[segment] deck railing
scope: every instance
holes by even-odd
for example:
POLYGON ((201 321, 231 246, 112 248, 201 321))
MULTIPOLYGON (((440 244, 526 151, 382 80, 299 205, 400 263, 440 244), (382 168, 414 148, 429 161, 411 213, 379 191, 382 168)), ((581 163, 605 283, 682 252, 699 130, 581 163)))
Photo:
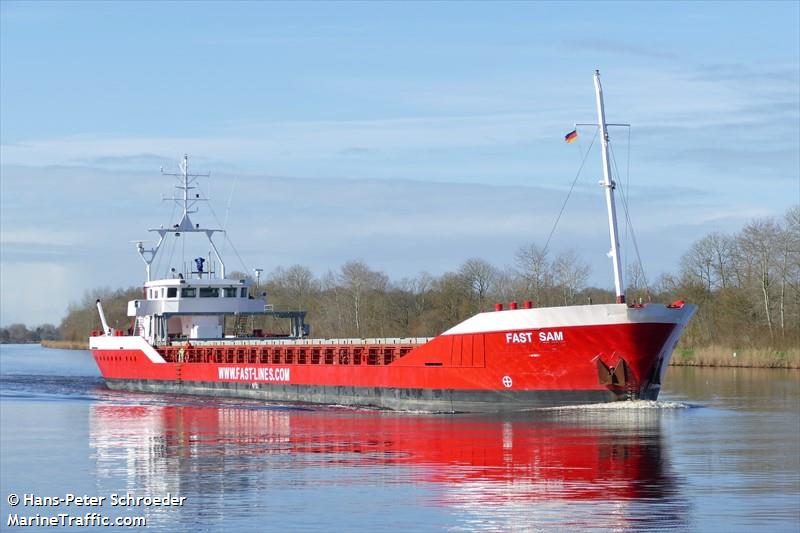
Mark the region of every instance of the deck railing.
MULTIPOLYGON (((301 344, 297 345, 279 344, 261 344, 257 346, 226 344, 175 345, 158 347, 157 351, 167 362, 194 363, 216 363, 231 364, 312 365, 381 366, 389 365, 407 354, 424 342, 408 342, 393 344, 301 344)), ((408 341, 412 339, 402 339, 408 341)))

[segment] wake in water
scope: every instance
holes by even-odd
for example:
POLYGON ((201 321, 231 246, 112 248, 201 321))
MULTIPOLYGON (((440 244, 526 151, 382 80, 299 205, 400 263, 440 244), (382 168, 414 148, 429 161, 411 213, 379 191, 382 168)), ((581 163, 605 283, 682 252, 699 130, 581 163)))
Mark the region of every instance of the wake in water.
POLYGON ((0 397, 6 400, 29 400, 52 401, 75 400, 94 400, 99 398, 99 394, 106 390, 103 384, 102 378, 86 376, 68 376, 15 374, 11 375, 0 375, 0 397))
POLYGON ((534 411, 587 411, 591 410, 614 411, 651 410, 685 409, 698 407, 698 406, 683 402, 671 401, 635 400, 625 401, 567 406, 538 408, 530 409, 534 411))
MULTIPOLYGON (((564 413, 579 413, 595 411, 623 413, 641 411, 661 411, 697 408, 702 406, 678 401, 628 400, 622 401, 602 403, 573 405, 567 406, 539 407, 522 409, 515 412, 564 413)), ((444 415, 471 414, 455 412, 416 410, 387 410, 362 406, 328 405, 324 407, 347 411, 375 413, 390 412, 394 414, 417 415, 444 415)), ((503 414, 513 415, 514 411, 503 414)))

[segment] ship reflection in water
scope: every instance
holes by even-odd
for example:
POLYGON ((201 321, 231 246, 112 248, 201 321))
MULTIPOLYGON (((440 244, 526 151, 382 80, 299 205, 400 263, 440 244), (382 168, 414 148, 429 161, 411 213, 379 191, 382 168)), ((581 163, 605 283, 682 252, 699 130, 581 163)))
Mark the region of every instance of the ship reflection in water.
POLYGON ((325 504, 339 515, 352 505, 354 518, 359 511, 388 520, 402 510, 369 508, 374 505, 406 507, 406 518, 396 522, 416 527, 443 525, 448 529, 519 530, 548 528, 563 529, 620 529, 685 528, 689 507, 662 443, 660 409, 598 409, 539 412, 509 417, 415 415, 362 411, 277 409, 254 404, 216 402, 212 405, 92 405, 90 413, 90 444, 95 452, 99 488, 116 491, 121 484, 142 495, 169 493, 188 496, 187 507, 163 518, 186 525, 251 518, 270 520, 269 514, 304 513, 308 522, 295 520, 293 524, 304 529, 324 529, 325 517, 318 505, 325 504))

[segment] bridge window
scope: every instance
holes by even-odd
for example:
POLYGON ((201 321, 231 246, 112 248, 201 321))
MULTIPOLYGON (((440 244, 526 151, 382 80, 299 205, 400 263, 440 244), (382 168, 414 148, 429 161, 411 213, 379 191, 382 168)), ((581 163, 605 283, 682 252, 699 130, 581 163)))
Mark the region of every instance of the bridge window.
POLYGON ((192 298, 196 297, 196 288, 190 287, 192 288, 182 288, 181 292, 181 296, 184 298, 192 298))
POLYGON ((219 297, 219 288, 213 287, 200 287, 199 293, 199 297, 204 298, 219 297))
POLYGON ((241 293, 240 293, 242 298, 246 298, 248 295, 248 289, 246 288, 241 288, 241 293))
POLYGON ((224 297, 229 298, 234 298, 236 297, 237 291, 235 287, 227 287, 223 289, 223 293, 224 297))
POLYGON ((177 287, 171 287, 167 288, 167 298, 176 298, 177 296, 177 287))

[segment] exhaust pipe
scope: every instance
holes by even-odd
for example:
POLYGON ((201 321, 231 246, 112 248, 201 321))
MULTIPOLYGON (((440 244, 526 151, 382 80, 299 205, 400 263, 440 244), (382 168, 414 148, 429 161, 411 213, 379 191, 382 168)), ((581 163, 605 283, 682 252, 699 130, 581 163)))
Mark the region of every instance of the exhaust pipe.
POLYGON ((96 302, 103 329, 104 335, 107 336, 113 336, 113 330, 108 325, 104 313, 101 301, 100 299, 97 299, 96 302))

